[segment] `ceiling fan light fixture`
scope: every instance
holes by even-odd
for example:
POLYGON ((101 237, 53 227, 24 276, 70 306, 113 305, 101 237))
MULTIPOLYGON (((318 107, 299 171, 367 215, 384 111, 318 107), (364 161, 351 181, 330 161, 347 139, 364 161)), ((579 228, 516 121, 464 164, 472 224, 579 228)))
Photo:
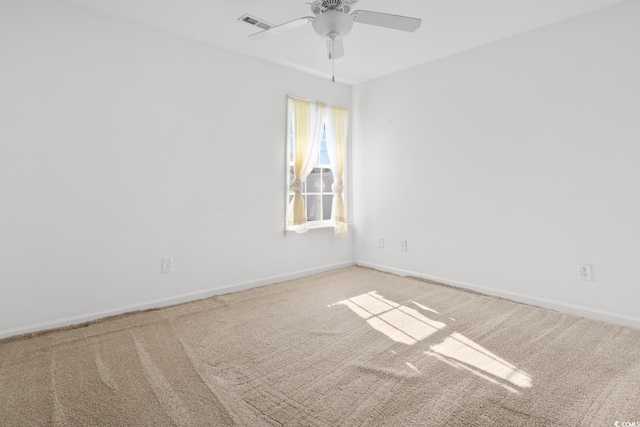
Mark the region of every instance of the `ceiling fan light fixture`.
POLYGON ((336 39, 346 36, 351 30, 353 26, 353 16, 345 13, 330 10, 315 17, 312 24, 314 29, 318 35, 325 38, 336 39))

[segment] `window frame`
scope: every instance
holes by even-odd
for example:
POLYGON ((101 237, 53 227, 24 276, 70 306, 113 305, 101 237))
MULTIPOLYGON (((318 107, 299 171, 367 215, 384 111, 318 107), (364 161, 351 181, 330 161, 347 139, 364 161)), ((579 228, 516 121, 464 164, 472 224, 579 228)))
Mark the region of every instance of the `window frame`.
MULTIPOLYGON (((290 190, 291 168, 293 164, 292 156, 293 152, 292 148, 293 128, 292 113, 290 109, 288 100, 295 97, 288 96, 287 100, 285 132, 286 136, 285 141, 286 145, 285 156, 286 169, 285 178, 285 218, 293 193, 290 190)), ((317 192, 307 193, 307 181, 309 177, 303 182, 303 190, 301 195, 304 197, 305 213, 308 209, 307 198, 310 195, 320 196, 322 205, 324 202, 323 196, 331 195, 331 216, 333 216, 333 198, 335 195, 330 187, 326 192, 317 192)), ((307 230, 318 229, 332 229, 335 225, 335 221, 331 219, 324 219, 312 221, 307 220, 307 230)), ((324 164, 320 163, 316 163, 312 169, 325 169, 333 173, 332 168, 330 163, 324 164)), ((286 217, 284 221, 284 232, 285 236, 290 232, 295 231, 295 228, 287 226, 286 217)), ((326 148, 326 123, 323 123, 323 139, 326 148)), ((318 157, 319 161, 322 156, 322 151, 320 151, 318 157)), ((343 194, 346 205, 346 190, 343 194)), ((345 179, 346 177, 346 166, 345 169, 345 179)), ((333 183, 333 175, 331 180, 333 183)))

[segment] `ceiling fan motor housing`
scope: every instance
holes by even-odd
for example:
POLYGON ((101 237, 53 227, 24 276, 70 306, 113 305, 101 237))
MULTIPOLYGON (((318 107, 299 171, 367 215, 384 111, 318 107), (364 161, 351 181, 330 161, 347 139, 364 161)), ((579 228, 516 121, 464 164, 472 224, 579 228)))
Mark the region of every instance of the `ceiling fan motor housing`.
POLYGON ((311 3, 311 9, 314 14, 317 15, 331 11, 337 11, 345 13, 349 13, 351 10, 351 6, 354 1, 346 0, 317 0, 311 3))
POLYGON ((337 39, 344 37, 350 32, 353 26, 353 17, 346 13, 331 10, 317 16, 313 21, 312 25, 317 34, 324 38, 337 39))
POLYGON ((323 0, 322 2, 322 6, 327 9, 339 7, 342 3, 342 0, 323 0))

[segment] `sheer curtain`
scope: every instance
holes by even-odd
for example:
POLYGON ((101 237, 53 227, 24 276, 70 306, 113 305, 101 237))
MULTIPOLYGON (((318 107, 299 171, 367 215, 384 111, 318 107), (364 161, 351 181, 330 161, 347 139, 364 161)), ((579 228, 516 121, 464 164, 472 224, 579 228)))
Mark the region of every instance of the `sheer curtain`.
POLYGON ((303 183, 313 169, 319 154, 323 127, 326 110, 326 105, 319 101, 313 104, 308 101, 289 97, 289 108, 292 113, 294 142, 293 178, 289 188, 293 193, 293 198, 289 205, 287 213, 287 226, 294 229, 298 233, 305 233, 307 229, 306 209, 302 195, 303 183))
POLYGON ((346 147, 348 124, 348 110, 342 108, 332 107, 327 122, 327 149, 334 179, 332 190, 334 194, 332 209, 332 219, 334 223, 334 234, 340 237, 344 237, 348 236, 347 214, 345 209, 343 193, 344 191, 344 164, 346 147))

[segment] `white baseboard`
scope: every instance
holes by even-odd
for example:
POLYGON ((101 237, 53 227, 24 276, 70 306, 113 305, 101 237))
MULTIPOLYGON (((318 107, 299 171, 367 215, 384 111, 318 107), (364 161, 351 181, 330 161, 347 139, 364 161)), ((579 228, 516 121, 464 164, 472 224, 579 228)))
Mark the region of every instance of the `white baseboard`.
POLYGON ((235 292, 314 275, 338 269, 354 266, 355 261, 348 261, 298 271, 281 275, 273 276, 253 281, 239 283, 222 287, 169 297, 121 307, 99 312, 88 313, 76 316, 71 316, 44 322, 36 323, 21 327, 4 330, 0 330, 0 339, 25 334, 85 323, 89 321, 129 312, 169 306, 177 304, 229 293, 235 292))
POLYGON ((489 295, 505 298, 514 301, 571 314, 587 318, 640 329, 640 318, 602 310, 566 303, 535 297, 527 295, 469 283, 451 279, 433 276, 425 274, 367 262, 356 260, 355 264, 360 266, 367 267, 386 272, 402 276, 411 276, 431 280, 445 284, 475 291, 489 295))

